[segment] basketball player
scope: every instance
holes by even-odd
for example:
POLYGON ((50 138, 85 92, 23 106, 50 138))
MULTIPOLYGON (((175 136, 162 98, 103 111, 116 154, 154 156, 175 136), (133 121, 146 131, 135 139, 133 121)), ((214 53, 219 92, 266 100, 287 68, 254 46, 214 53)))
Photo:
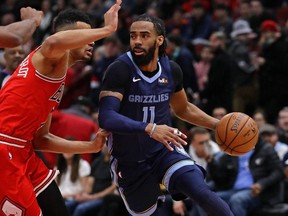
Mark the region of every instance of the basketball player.
POLYGON ((108 138, 108 146, 112 154, 111 166, 114 176, 115 183, 119 186, 119 191, 130 214, 134 216, 142 216, 157 215, 157 201, 165 199, 161 194, 159 184, 162 183, 171 194, 175 200, 183 199, 189 197, 199 204, 209 215, 222 216, 231 216, 232 214, 227 204, 214 194, 204 182, 205 171, 194 162, 184 150, 182 144, 187 145, 183 139, 187 137, 171 126, 170 111, 170 106, 178 117, 190 123, 214 130, 219 120, 208 115, 192 104, 188 102, 182 84, 182 72, 179 66, 174 61, 169 61, 165 54, 166 43, 165 39, 165 28, 163 22, 158 18, 145 15, 140 15, 132 24, 130 28, 130 51, 121 56, 107 68, 103 81, 103 88, 100 94, 99 123, 102 128, 112 132, 111 137, 108 138))
MULTIPOLYGON (((118 12, 120 8, 121 0, 117 1, 104 15, 105 24, 103 28, 92 29, 89 18, 83 12, 71 10, 62 11, 55 21, 56 33, 47 38, 40 47, 30 53, 23 61, 4 86, 0 93, 0 155, 1 159, 0 170, 2 177, 0 181, 0 215, 15 215, 38 216, 42 214, 35 198, 44 190, 47 194, 46 202, 60 203, 64 202, 53 179, 57 176, 57 170, 48 170, 42 161, 37 157, 33 149, 61 153, 87 153, 100 151, 106 140, 108 132, 101 130, 97 133, 95 140, 86 142, 66 140, 49 133, 49 127, 51 119, 51 113, 60 104, 67 68, 77 61, 91 59, 94 41, 101 39, 116 31, 118 22, 118 12)), ((68 215, 60 206, 54 206, 54 215, 68 215)))
POLYGON ((29 40, 36 29, 40 24, 42 19, 43 13, 42 11, 34 10, 36 9, 29 7, 25 7, 27 8, 21 8, 20 11, 22 21, 12 23, 6 26, 0 26, 0 47, 2 48, 15 47, 20 45, 28 41, 29 40))

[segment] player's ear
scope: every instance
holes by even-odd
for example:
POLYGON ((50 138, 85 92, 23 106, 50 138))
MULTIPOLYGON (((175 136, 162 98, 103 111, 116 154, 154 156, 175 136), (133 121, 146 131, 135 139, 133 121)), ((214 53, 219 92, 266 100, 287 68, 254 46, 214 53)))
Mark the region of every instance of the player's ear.
POLYGON ((157 39, 157 45, 160 46, 162 45, 165 39, 164 38, 162 35, 159 35, 157 39))

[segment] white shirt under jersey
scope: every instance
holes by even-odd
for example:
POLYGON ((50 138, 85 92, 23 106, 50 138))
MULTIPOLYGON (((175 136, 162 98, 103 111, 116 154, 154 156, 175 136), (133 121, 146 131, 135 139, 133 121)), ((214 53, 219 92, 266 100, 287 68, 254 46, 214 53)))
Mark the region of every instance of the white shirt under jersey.
POLYGON ((71 166, 68 166, 67 169, 66 173, 63 173, 61 178, 61 182, 59 186, 60 191, 63 196, 67 195, 76 194, 82 192, 84 188, 82 186, 80 182, 80 178, 87 176, 90 174, 91 170, 90 164, 85 160, 84 159, 80 159, 79 170, 79 178, 74 182, 72 182, 70 178, 71 174, 71 166))

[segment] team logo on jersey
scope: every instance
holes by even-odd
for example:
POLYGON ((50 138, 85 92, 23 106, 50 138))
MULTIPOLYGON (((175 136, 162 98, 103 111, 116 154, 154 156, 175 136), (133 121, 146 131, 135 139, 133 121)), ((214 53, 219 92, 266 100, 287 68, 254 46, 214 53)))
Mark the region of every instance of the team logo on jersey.
POLYGON ((21 207, 13 203, 5 197, 5 199, 2 205, 2 208, 1 209, 4 214, 4 215, 9 216, 21 216, 25 215, 25 209, 24 209, 21 207))
POLYGON ((64 81, 57 90, 52 96, 50 99, 50 100, 55 101, 58 103, 60 103, 60 101, 61 101, 64 89, 64 81))
POLYGON ((164 78, 159 78, 158 81, 159 83, 164 84, 168 83, 168 79, 164 78))

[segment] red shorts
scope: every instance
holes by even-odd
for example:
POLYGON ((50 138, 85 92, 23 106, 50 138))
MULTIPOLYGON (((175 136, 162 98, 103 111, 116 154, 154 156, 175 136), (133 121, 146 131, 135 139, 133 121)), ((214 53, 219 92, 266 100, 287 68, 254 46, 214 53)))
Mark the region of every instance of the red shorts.
POLYGON ((41 211, 37 203, 36 196, 40 193, 54 180, 58 173, 58 170, 49 170, 42 161, 35 153, 33 149, 32 144, 28 142, 22 143, 22 140, 11 137, 7 140, 6 137, 4 138, 0 135, 0 171, 1 175, 0 182, 0 215, 34 216, 41 216, 41 211))

